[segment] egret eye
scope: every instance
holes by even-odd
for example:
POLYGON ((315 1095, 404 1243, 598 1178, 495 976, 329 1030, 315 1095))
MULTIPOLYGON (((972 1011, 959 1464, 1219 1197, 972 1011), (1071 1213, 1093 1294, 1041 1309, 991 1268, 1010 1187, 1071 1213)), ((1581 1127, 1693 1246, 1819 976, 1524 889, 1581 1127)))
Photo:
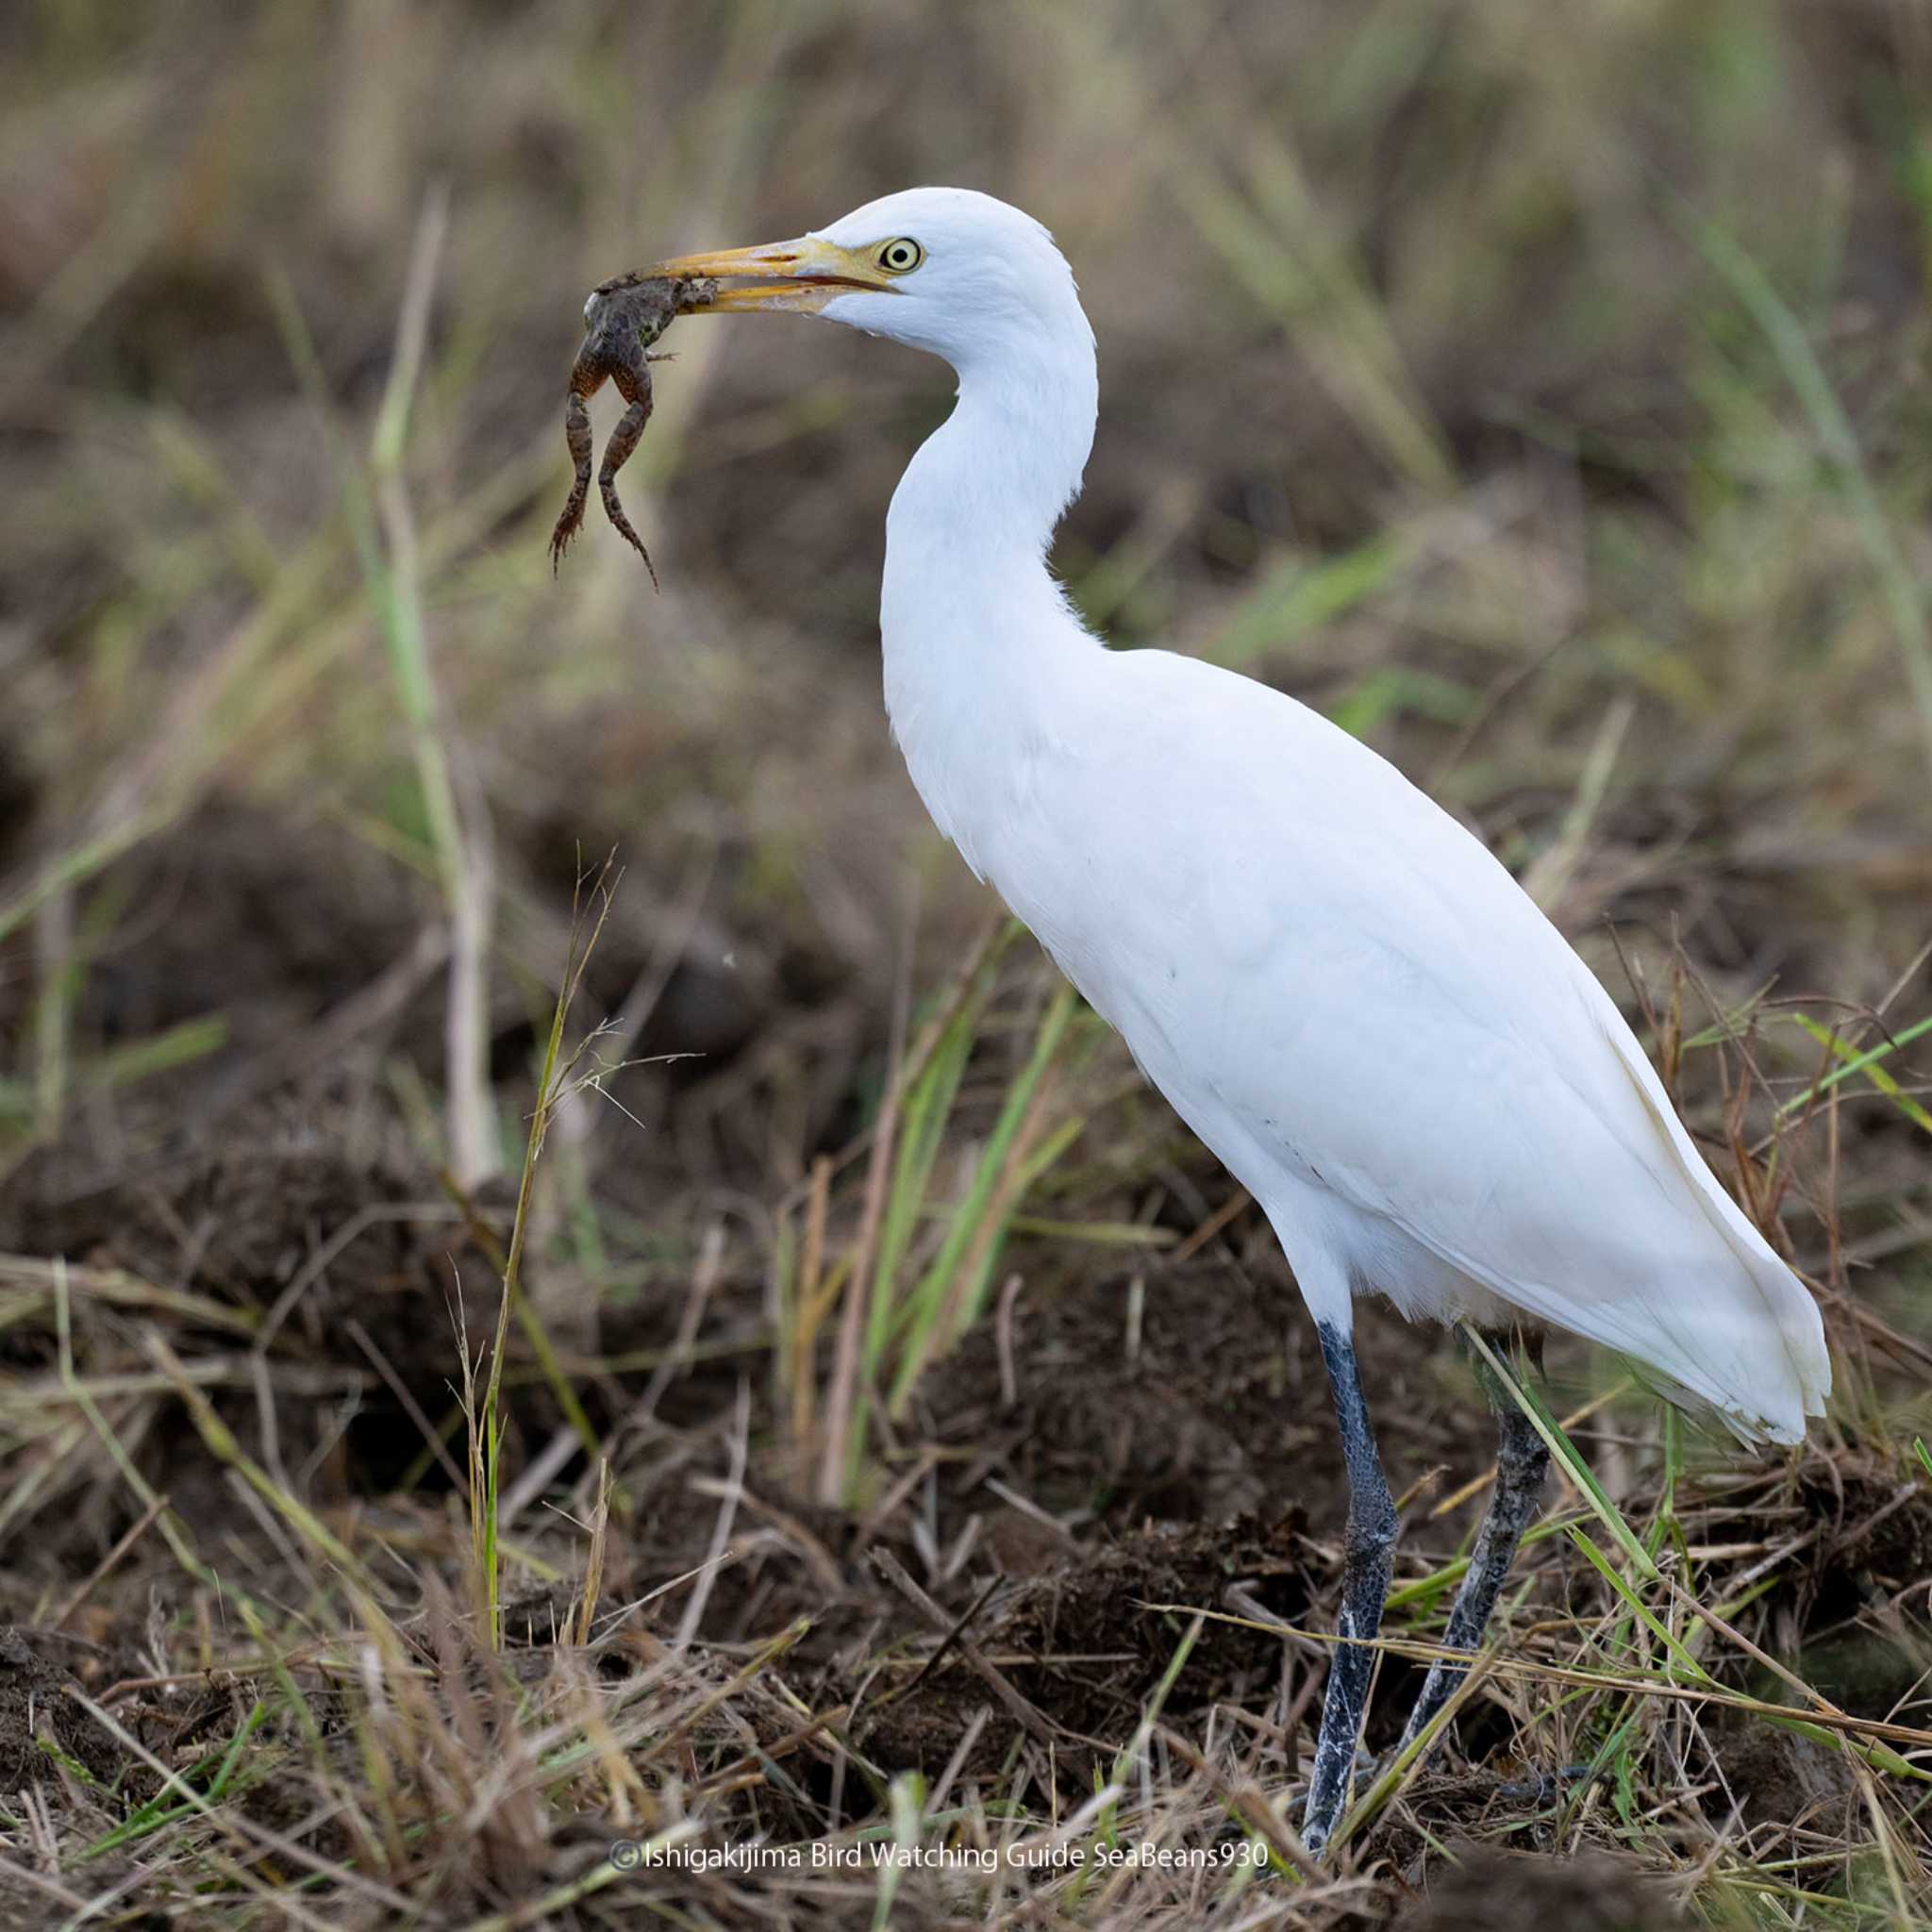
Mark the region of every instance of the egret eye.
POLYGON ((875 264, 886 273, 895 275, 906 274, 918 267, 925 258, 924 248, 916 240, 902 237, 886 242, 874 251, 875 264))

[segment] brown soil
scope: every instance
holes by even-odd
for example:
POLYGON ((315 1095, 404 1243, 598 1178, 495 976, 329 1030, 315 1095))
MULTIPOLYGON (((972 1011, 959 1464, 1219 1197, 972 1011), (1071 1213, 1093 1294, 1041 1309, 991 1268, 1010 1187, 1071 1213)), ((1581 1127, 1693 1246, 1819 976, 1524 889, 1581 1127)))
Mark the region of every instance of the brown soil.
MULTIPOLYGON (((1130 1736, 1186 1637, 1191 1608, 1259 1622, 1270 1617, 1299 1618, 1311 1598, 1307 1554, 1293 1516, 1270 1526, 1249 1517, 1224 1525, 1150 1525, 1119 1540, 1078 1546, 1056 1566, 1005 1592, 961 1632, 984 1657, 998 1657, 1000 1677, 1047 1720, 1036 1736, 1053 1735, 1074 1784, 1091 1788, 1092 1771, 1106 1773, 1120 1746, 1130 1736)), ((1018 1724, 985 1680, 954 1653, 930 1672, 920 1673, 920 1644, 898 1674, 888 1673, 858 1729, 866 1747, 886 1761, 940 1773, 980 1711, 989 1714, 968 1768, 985 1772, 997 1766, 1024 1724, 1018 1724)), ((1217 1622, 1204 1626, 1163 1707, 1177 1721, 1223 1700, 1264 1710, 1280 1690, 1282 1641, 1267 1630, 1217 1622)), ((915 1633, 923 1639, 946 1634, 920 1622, 915 1633)))
POLYGON ((1464 1845, 1455 1849, 1455 1863, 1438 1872, 1423 1901, 1393 1922, 1405 1932, 1674 1932, 1689 1923, 1672 1905, 1657 1880, 1629 1861, 1596 1853, 1569 1859, 1498 1852, 1491 1848, 1464 1845))
MULTIPOLYGON (((1218 1707, 1244 1714, 1257 1779, 1286 1782, 1322 1657, 1265 1626, 1330 1624, 1345 1491, 1321 1368, 1285 1266, 1238 1224, 1228 1242, 1181 1265, 1147 1264, 1139 1324, 1129 1333, 1130 1277, 1109 1263, 1060 1274, 1023 1246, 1008 1369, 989 1323, 925 1386, 899 1435, 894 1468, 928 1464, 915 1499, 879 1520, 814 1507, 779 1450, 763 1362, 766 1287, 747 1270, 716 1284, 696 1338, 707 1353, 659 1388, 648 1367, 608 1367, 575 1378, 623 1469, 600 1609, 613 1613, 705 1561, 716 1509, 688 1480, 720 1473, 741 1378, 750 1391, 750 1459, 729 1561, 710 1580, 697 1637, 726 1658, 808 1620, 778 1670, 803 1709, 850 1706, 846 1740, 874 1766, 940 1775, 977 1724, 962 1774, 996 1781, 1024 1762, 1036 1795, 1076 1805, 1130 1739, 1199 1609, 1208 1621, 1167 1694, 1162 1719, 1197 1735, 1218 1707), (888 1573, 895 1563, 931 1600, 923 1607, 888 1573)), ((181 849, 192 930, 158 936, 137 963, 142 1026, 190 1017, 216 999, 237 1017, 237 1047, 172 1077, 169 1118, 131 1108, 114 1135, 92 1119, 14 1174, 0 1207, 0 1249, 116 1269, 269 1324, 277 1455, 325 1514, 392 1511, 430 1542, 446 1532, 435 1467, 408 1497, 395 1491, 425 1441, 391 1377, 434 1423, 450 1412, 459 1305, 475 1347, 492 1324, 506 1197, 479 1201, 469 1224, 355 1053, 303 1068, 308 1028, 355 996, 413 928, 406 902, 322 931, 280 903, 321 865, 304 833, 231 835, 219 817, 181 849), (263 1093, 243 1077, 268 1041, 294 1070, 263 1093)), ((1817 1540, 1806 1566, 1780 1583, 1771 1630, 1848 1709, 1884 1714, 1911 1693, 1926 1660, 1911 1587, 1932 1568, 1932 1498, 1870 1460, 1817 1457, 1792 1493, 1817 1540)), ((1445 1753, 1368 1841, 1424 1893, 1407 1925, 1659 1927, 1678 1923, 1623 1865, 1470 1856, 1446 1869, 1408 1821, 1478 1832, 1513 1804, 1508 1724, 1479 1712, 1462 1726, 1468 1759, 1445 1753)), ((124 1806, 153 1780, 67 1693, 148 1674, 147 1618, 180 1580, 154 1540, 78 1612, 74 1637, 21 1627, 0 1641, 0 1790, 47 1779, 61 1754, 124 1806)), ((1446 1464, 1457 1480, 1488 1458, 1489 1426, 1441 1339, 1367 1307, 1360 1323, 1371 1405, 1397 1491, 1446 1464)), ((1840 1819, 1851 1796, 1842 1760, 1781 1732, 1721 1724, 1727 1790, 1705 1802, 1753 1825, 1840 1819)), ((239 1534, 235 1486, 172 1396, 116 1411, 138 1465, 204 1547, 225 1550, 239 1534)), ((0 1611, 28 1624, 68 1594, 140 1512, 111 1480, 45 1511, 0 1587, 0 1611)), ((232 1731, 242 1688, 217 1674, 124 1697, 116 1720, 171 1767, 232 1731)), ((682 1291, 601 1306, 571 1345, 588 1356, 664 1348, 680 1323, 682 1291)), ((92 1374, 145 1371, 141 1310, 75 1299, 75 1343, 92 1374)), ((575 1598, 570 1578, 516 1594, 505 1619, 514 1647, 548 1646, 575 1598)), ((599 1660, 620 1674, 680 1626, 688 1584, 635 1613, 599 1660)), ((248 1454, 267 1459, 258 1391, 242 1373, 209 1384, 209 1398, 248 1454)), ((522 1378, 510 1402, 513 1470, 561 1423, 540 1381, 522 1378)), ((182 1357, 246 1367, 247 1337, 170 1314, 168 1338, 182 1357)), ((54 1334, 44 1310, 4 1330, 8 1366, 28 1380, 54 1374, 54 1334)), ((1471 1512, 1435 1523, 1416 1506, 1403 1550, 1407 1575, 1452 1554, 1471 1512)), ((1392 1658, 1382 1668, 1368 1739, 1391 1742, 1417 1674, 1392 1658)), ((799 1790, 824 1803, 829 1760, 802 1752, 799 1790)), ((1552 1601, 1570 1587, 1560 1555, 1544 1559, 1539 1589, 1552 1601)), ((250 1803, 296 1815, 299 1794, 269 1784, 250 1803)), ((547 1292, 555 1254, 531 1252, 530 1291, 547 1292)), ((795 1720, 774 1705, 768 1743, 795 1720)))
POLYGON ((131 1795, 152 1782, 137 1761, 129 1762, 110 1734, 70 1695, 70 1689, 84 1689, 83 1677, 92 1679, 94 1693, 102 1690, 103 1656, 96 1648, 67 1635, 9 1624, 0 1628, 0 1776, 8 1792, 61 1774, 62 1760, 97 1785, 114 1787, 127 1776, 131 1795))

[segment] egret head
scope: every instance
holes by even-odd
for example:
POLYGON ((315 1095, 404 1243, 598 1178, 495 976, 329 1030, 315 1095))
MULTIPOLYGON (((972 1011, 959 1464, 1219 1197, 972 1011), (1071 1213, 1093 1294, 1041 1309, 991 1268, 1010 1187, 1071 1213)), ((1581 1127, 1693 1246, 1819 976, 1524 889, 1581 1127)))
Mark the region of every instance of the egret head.
POLYGON ((783 242, 685 257, 656 265, 653 274, 724 278, 708 312, 763 309, 813 313, 938 354, 962 372, 991 357, 1037 354, 1041 343, 1067 344, 1091 356, 1092 340, 1068 265, 1043 226, 1017 208, 975 191, 923 187, 876 199, 822 229, 783 242))

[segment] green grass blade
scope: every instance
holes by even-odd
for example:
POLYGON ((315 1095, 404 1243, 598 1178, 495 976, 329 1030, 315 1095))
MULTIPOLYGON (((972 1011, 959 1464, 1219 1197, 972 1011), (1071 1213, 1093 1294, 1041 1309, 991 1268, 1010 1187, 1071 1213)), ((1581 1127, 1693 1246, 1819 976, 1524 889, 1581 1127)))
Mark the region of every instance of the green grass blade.
POLYGON ((1571 1526, 1570 1538, 1640 1623, 1655 1636, 1695 1681, 1711 1682, 1710 1674, 1631 1590, 1602 1551, 1579 1526, 1571 1526))
POLYGON ((1846 1064, 1835 1069, 1832 1076, 1779 1108, 1780 1119, 1794 1108, 1809 1103, 1824 1088, 1855 1072, 1859 1073, 1903 1114, 1928 1134, 1932 1132, 1932 1112, 1905 1091, 1896 1080, 1876 1062, 1895 1048, 1932 1029, 1932 1015, 1878 1047, 1860 1054, 1825 1025, 1805 1013, 1792 1014, 1795 1023, 1846 1064))
POLYGON ((1659 1574, 1655 1562, 1534 1389, 1518 1381, 1482 1336, 1465 1325, 1463 1332, 1471 1346, 1493 1373, 1528 1419, 1569 1477, 1636 1571, 1647 1579, 1657 1579, 1659 1574))
POLYGON ((921 1372, 944 1341, 935 1333, 946 1294, 973 1241, 980 1236, 1024 1119, 1074 1015, 1077 996, 1071 986, 1063 983, 1048 1005, 1028 1060, 1014 1080, 945 1240, 900 1317, 905 1341, 888 1405, 895 1415, 900 1411, 921 1372))
POLYGON ((1813 350, 1805 328, 1758 263, 1725 227, 1680 205, 1677 219, 1763 334, 1824 449, 1839 470, 1856 526, 1881 587, 1921 725, 1928 765, 1932 763, 1932 628, 1928 624, 1924 594, 1868 473, 1852 422, 1813 350))

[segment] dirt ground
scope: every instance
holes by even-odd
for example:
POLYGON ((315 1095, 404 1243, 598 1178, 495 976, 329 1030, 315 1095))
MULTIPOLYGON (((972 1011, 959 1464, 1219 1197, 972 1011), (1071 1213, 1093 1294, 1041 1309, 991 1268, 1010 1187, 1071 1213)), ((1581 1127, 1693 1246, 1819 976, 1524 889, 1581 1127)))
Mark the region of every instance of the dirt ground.
MULTIPOLYGON (((769 1285, 726 1264, 701 1301, 660 1293, 560 1315, 563 1355, 616 1474, 596 1614, 608 1625, 587 1655, 566 1643, 581 1567, 563 1517, 527 1531, 556 1581, 512 1565, 502 1611, 512 1676, 584 1654, 615 1685, 696 1641, 715 1674, 778 1647, 732 1721, 740 1748, 782 1750, 755 1797, 724 1800, 710 1818, 801 1842, 872 1816, 894 1776, 993 1791, 1043 1816, 1078 1808, 1158 1701, 1160 1724, 1269 1790, 1295 1777, 1324 1666, 1317 1634, 1332 1627, 1345 1490, 1318 1357, 1285 1268, 1249 1212, 1191 1257, 1034 1269, 1026 1242, 1012 1250, 1019 1292, 924 1385, 861 1507, 814 1502, 772 1376, 769 1285), (800 1713, 831 1711, 837 1739, 798 1737, 800 1713)), ((212 1417, 341 1536, 367 1536, 406 1571, 449 1572, 463 1485, 441 1436, 459 1378, 458 1323, 475 1342, 492 1322, 511 1196, 500 1186, 462 1208, 370 1068, 409 1033, 413 991, 344 1037, 360 958, 408 954, 410 908, 372 894, 343 922, 303 922, 291 909, 337 858, 305 833, 281 843, 216 814, 182 837, 166 891, 194 911, 133 951, 111 992, 156 1025, 205 997, 212 971, 235 1027, 223 1050, 28 1158, 7 1188, 0 1252, 68 1258, 69 1345, 138 1478, 118 1480, 85 1434, 40 1437, 32 1522, 0 1581, 0 1756, 7 1790, 82 1782, 105 1815, 158 1803, 166 1775, 233 1735, 264 1681, 219 1663, 223 1574, 260 1599, 316 1606, 329 1593, 169 1380, 192 1367, 212 1417), (214 1589, 183 1575, 141 1499, 152 1494, 214 1589)), ((1928 1662, 1923 1580, 1932 1570, 1932 1493, 1880 1456, 1846 1442, 1746 1477, 1712 1444, 1674 1505, 1684 1535, 1716 1552, 1703 1576, 1743 1575, 1774 1541, 1793 1551, 1749 1597, 1751 1625, 1848 1714, 1884 1720, 1914 1708, 1928 1662)), ((1567 1785, 1555 1737, 1525 1728, 1522 1697, 1499 1687, 1355 1847, 1379 1883, 1337 1922, 1463 1926, 1502 1890, 1521 1921, 1625 1926, 1680 1924, 1656 1868, 1605 1849, 1603 1773, 1567 1785), (1523 1854, 1577 1841, 1598 1849, 1553 1868, 1523 1854)), ((1443 1339, 1369 1307, 1359 1331, 1370 1400, 1407 1522, 1397 1583, 1453 1558, 1479 1504, 1430 1513, 1484 1458, 1490 1439, 1472 1383, 1443 1339)), ((1718 1777, 1691 1789, 1676 1838, 1722 1828, 1795 1846, 1856 1826, 1860 1789, 1846 1757, 1819 1742, 1716 1708, 1705 1720, 1718 1777)), ((17 1424, 60 1386, 53 1280, 14 1264, 4 1345, 17 1424)), ((1548 1629, 1603 1609, 1595 1573, 1560 1539, 1524 1562, 1511 1626, 1548 1629)), ((333 1857, 351 1842, 304 1811, 309 1770, 288 1764, 247 1792, 248 1814, 333 1857)), ((506 1407, 508 1466, 534 1458, 570 1425, 520 1349, 506 1407)), ((1366 1742, 1392 1745, 1422 1670, 1392 1655, 1380 1672, 1366 1742)), ((1598 1440, 1633 1511, 1656 1492, 1614 1430, 1598 1440)), ((425 1658, 439 1657, 436 1613, 405 1589, 391 1612, 425 1658)), ((871 1907, 785 1889, 769 1908, 854 1924, 871 1907)), ((540 1306, 572 1272, 556 1241, 526 1279, 540 1306)), ((1557 1346, 1549 1368, 1558 1398, 1586 1388, 1583 1351, 1557 1346)), ((1731 1666, 1722 1681, 1779 1702, 1768 1672, 1731 1666)))

